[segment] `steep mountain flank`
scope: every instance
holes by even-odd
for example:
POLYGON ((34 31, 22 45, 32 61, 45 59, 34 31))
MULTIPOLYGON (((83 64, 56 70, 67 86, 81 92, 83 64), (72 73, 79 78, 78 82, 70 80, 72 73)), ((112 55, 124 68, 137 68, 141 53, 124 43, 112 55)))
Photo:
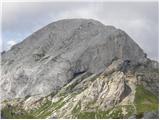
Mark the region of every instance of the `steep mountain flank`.
POLYGON ((14 46, 8 51, 2 54, 2 78, 0 83, 1 89, 1 104, 2 108, 1 111, 2 118, 144 118, 157 118, 158 104, 158 95, 159 91, 158 80, 158 63, 149 59, 140 47, 123 31, 112 26, 106 26, 97 21, 89 19, 70 19, 68 20, 63 20, 52 23, 37 31, 20 43, 14 46))
MULTIPOLYGON (((5 118, 144 118, 158 118, 158 98, 156 92, 147 90, 148 87, 144 86, 143 83, 144 80, 139 79, 140 74, 142 75, 142 73, 135 73, 132 71, 133 69, 131 66, 124 72, 123 71, 124 62, 117 60, 112 62, 112 63, 104 72, 97 74, 93 74, 86 72, 83 73, 74 78, 74 79, 63 87, 56 93, 51 93, 44 97, 34 96, 28 96, 25 98, 18 98, 11 100, 7 100, 2 102, 2 117, 5 118)), ((146 78, 148 73, 156 75, 158 78, 158 74, 156 70, 150 71, 151 70, 142 69, 147 71, 143 74, 146 78)), ((155 79, 149 82, 155 83, 155 79)), ((146 85, 150 84, 147 80, 146 85)), ((134 69, 137 69, 137 66, 135 66, 134 69)), ((157 86, 153 86, 158 88, 158 83, 157 86)), ((140 64, 139 67, 143 67, 140 64)))
POLYGON ((12 49, 8 51, 4 54, 2 54, 2 78, 1 82, 2 94, 2 98, 7 98, 24 97, 27 95, 36 95, 38 94, 45 95, 50 92, 55 91, 60 88, 73 78, 76 74, 87 71, 93 73, 97 73, 103 71, 108 64, 110 64, 113 59, 118 58, 124 59, 129 59, 135 63, 139 62, 144 61, 145 55, 136 43, 123 31, 110 26, 105 26, 97 21, 91 20, 74 19, 72 20, 63 20, 56 22, 50 24, 36 32, 27 38, 22 42, 12 47, 12 49))

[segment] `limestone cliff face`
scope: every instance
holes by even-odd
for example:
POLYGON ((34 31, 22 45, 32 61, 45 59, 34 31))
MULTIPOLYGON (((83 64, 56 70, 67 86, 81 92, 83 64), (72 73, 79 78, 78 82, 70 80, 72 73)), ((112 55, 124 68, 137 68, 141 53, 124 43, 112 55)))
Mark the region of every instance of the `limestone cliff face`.
POLYGON ((82 73, 87 72, 94 74, 100 73, 105 70, 106 67, 111 64, 112 61, 116 59, 126 60, 130 60, 133 65, 144 63, 147 59, 145 54, 141 48, 123 31, 112 26, 106 26, 99 22, 94 20, 88 19, 69 19, 67 20, 62 20, 52 23, 37 31, 20 43, 14 46, 8 51, 2 54, 2 77, 0 82, 1 92, 1 99, 11 99, 15 98, 24 97, 28 95, 37 95, 44 96, 49 93, 56 92, 66 84, 74 79, 78 75, 82 73))
POLYGON ((158 91, 158 77, 158 73, 157 69, 150 68, 151 61, 148 61, 148 64, 144 64, 133 65, 128 62, 130 61, 125 61, 118 59, 113 61, 103 72, 99 73, 91 73, 87 71, 76 76, 68 83, 62 87, 59 91, 46 94, 43 98, 41 95, 27 96, 24 98, 15 98, 11 100, 6 100, 1 103, 1 114, 2 118, 82 118, 88 118, 92 119, 103 118, 101 119, 108 118, 158 118, 158 91))

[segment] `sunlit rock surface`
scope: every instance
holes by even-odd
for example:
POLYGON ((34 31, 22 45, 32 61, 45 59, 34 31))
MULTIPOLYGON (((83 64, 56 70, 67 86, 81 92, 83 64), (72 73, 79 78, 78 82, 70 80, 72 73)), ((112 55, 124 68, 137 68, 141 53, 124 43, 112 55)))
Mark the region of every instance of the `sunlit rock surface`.
POLYGON ((2 67, 2 71, 0 84, 1 92, 0 90, 2 111, 2 118, 130 118, 145 118, 151 116, 157 116, 158 104, 158 99, 157 97, 159 92, 158 79, 158 62, 150 60, 140 47, 123 31, 112 26, 106 26, 99 22, 91 19, 67 19, 54 22, 37 31, 20 43, 12 47, 10 50, 3 53, 1 63, 2 67), (149 113, 153 111, 156 113, 149 113))

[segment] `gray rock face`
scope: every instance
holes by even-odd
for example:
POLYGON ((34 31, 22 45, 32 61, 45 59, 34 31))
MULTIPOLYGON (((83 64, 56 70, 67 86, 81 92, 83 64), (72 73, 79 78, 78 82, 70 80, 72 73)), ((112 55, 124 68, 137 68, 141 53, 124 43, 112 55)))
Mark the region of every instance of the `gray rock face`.
POLYGON ((8 51, 2 54, 2 78, 0 82, 1 91, 0 91, 2 99, 11 98, 24 97, 28 95, 45 95, 58 90, 67 83, 74 78, 75 75, 82 73, 86 71, 92 73, 100 73, 111 63, 113 59, 118 58, 124 60, 129 59, 134 63, 132 64, 143 63, 145 60, 145 54, 141 48, 123 31, 114 27, 110 26, 106 26, 97 21, 89 19, 70 19, 68 20, 63 20, 52 23, 46 26, 33 34, 20 43, 14 46, 8 51))
POLYGON ((158 119, 159 117, 158 113, 159 115, 158 111, 154 112, 146 112, 143 114, 143 118, 141 119, 158 119))
POLYGON ((159 64, 158 62, 148 59, 146 59, 148 60, 143 63, 145 64, 140 64, 136 65, 134 70, 136 73, 137 81, 139 85, 143 85, 146 89, 150 91, 157 96, 159 95, 159 67, 158 69, 159 64))

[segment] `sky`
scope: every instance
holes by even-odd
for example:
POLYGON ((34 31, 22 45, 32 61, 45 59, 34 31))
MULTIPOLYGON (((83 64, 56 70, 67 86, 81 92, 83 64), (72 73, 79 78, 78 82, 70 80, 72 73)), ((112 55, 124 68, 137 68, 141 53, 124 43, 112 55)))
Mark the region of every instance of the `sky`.
POLYGON ((158 51, 159 45, 159 41, 158 37, 159 33, 158 28, 159 24, 158 15, 158 2, 154 1, 155 2, 109 2, 105 1, 95 2, 75 2, 71 1, 69 2, 3 2, 2 7, 2 44, 1 51, 5 50, 9 50, 15 44, 22 41, 28 36, 39 29, 52 22, 62 19, 81 18, 94 19, 99 21, 106 25, 112 25, 116 27, 125 31, 147 54, 150 59, 158 60, 159 50, 158 51))

